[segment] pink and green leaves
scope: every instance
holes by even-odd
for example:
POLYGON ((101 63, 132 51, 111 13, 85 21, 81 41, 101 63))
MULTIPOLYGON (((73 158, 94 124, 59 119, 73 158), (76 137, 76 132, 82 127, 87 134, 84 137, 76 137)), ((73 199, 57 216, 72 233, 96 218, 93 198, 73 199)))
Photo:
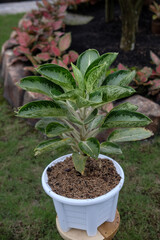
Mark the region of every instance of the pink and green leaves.
MULTIPOLYGON (((26 14, 19 27, 15 29, 16 34, 13 39, 9 40, 11 41, 15 40, 14 43, 14 53, 16 57, 13 62, 20 61, 24 61, 24 55, 29 60, 34 67, 36 67, 41 64, 54 62, 55 63, 66 68, 70 68, 71 62, 75 62, 79 54, 72 50, 67 51, 71 44, 71 33, 64 33, 64 19, 69 2, 67 1, 63 2, 58 0, 56 3, 52 3, 46 0, 41 4, 37 4, 38 9, 26 14)), ((33 69, 30 70, 34 71, 33 69)))

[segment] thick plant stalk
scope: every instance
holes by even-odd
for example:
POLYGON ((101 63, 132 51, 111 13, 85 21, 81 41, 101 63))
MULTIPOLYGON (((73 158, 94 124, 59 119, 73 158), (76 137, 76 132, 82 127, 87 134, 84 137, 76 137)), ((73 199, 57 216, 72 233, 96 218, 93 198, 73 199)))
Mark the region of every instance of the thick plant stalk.
POLYGON ((126 51, 134 50, 135 46, 136 33, 138 29, 138 26, 139 18, 143 3, 143 0, 129 0, 123 1, 125 0, 119 0, 121 10, 122 26, 122 32, 120 44, 120 48, 126 51))

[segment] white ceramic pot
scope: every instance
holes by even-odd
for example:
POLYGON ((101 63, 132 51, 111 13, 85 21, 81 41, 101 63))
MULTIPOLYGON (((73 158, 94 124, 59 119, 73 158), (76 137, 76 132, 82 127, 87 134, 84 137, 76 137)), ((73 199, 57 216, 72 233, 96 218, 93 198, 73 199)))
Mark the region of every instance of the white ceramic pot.
POLYGON ((45 169, 42 175, 42 185, 45 191, 53 200, 55 208, 57 213, 60 226, 63 231, 66 232, 71 228, 81 229, 87 231, 88 236, 92 236, 96 235, 98 226, 99 226, 106 221, 110 222, 114 222, 116 212, 119 192, 123 185, 124 181, 124 173, 121 167, 117 162, 110 158, 104 155, 99 155, 100 158, 107 158, 113 162, 115 167, 117 171, 121 177, 119 184, 113 189, 109 192, 104 195, 97 197, 93 199, 73 199, 58 195, 54 193, 48 184, 48 180, 47 171, 48 167, 54 166, 58 162, 64 161, 68 157, 73 154, 69 154, 61 157, 55 160, 48 165, 45 169))

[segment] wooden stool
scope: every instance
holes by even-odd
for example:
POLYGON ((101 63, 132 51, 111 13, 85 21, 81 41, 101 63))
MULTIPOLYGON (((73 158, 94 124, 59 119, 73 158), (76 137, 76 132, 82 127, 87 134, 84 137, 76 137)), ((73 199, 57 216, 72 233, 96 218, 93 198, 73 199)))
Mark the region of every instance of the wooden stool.
POLYGON ((105 222, 101 225, 98 228, 98 230, 96 236, 90 237, 87 235, 86 231, 82 230, 75 229, 71 229, 67 232, 63 232, 62 229, 61 230, 58 220, 58 216, 56 219, 56 223, 57 229, 59 233, 64 240, 112 240, 115 235, 117 232, 119 227, 120 221, 120 216, 118 210, 117 210, 114 222, 105 222))

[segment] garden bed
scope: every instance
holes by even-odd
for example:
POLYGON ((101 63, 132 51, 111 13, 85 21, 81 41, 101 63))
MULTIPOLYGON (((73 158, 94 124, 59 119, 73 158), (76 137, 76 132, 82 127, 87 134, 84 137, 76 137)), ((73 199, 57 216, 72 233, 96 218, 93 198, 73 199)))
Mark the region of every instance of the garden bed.
POLYGON ((156 35, 151 33, 151 26, 152 14, 148 7, 149 6, 144 6, 141 13, 139 24, 139 29, 137 33, 136 40, 135 50, 128 52, 121 51, 119 47, 120 43, 121 31, 121 16, 120 8, 117 1, 115 1, 115 6, 114 13, 115 17, 114 21, 109 23, 105 23, 104 1, 101 1, 96 4, 88 7, 79 8, 79 13, 86 15, 94 16, 94 19, 89 23, 85 25, 77 26, 67 26, 66 31, 72 32, 72 43, 71 48, 80 53, 89 48, 94 48, 98 50, 102 54, 106 52, 119 52, 117 59, 114 63, 116 67, 120 62, 129 67, 139 66, 137 67, 151 66, 150 51, 151 50, 155 53, 160 56, 160 35, 156 35))

